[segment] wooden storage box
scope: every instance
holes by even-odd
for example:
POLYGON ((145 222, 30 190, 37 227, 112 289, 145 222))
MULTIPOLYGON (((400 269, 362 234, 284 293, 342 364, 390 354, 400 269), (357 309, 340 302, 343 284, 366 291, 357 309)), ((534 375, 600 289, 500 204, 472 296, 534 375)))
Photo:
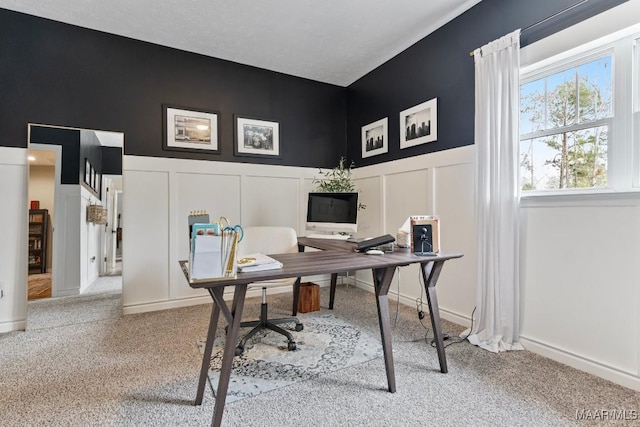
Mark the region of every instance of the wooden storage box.
POLYGON ((315 311, 319 311, 320 305, 319 285, 310 282, 300 283, 300 291, 298 305, 298 312, 303 313, 311 312, 315 311))

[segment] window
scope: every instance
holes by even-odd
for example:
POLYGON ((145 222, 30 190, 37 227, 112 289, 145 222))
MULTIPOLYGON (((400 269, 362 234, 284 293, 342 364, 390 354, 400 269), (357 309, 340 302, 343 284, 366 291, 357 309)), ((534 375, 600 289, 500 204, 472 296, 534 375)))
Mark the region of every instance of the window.
POLYGON ((522 191, 552 191, 605 189, 628 191, 640 185, 640 158, 638 154, 640 126, 640 97, 637 84, 640 79, 640 60, 637 48, 640 39, 637 26, 631 36, 629 29, 546 61, 541 65, 528 67, 521 73, 520 100, 520 181, 522 191))

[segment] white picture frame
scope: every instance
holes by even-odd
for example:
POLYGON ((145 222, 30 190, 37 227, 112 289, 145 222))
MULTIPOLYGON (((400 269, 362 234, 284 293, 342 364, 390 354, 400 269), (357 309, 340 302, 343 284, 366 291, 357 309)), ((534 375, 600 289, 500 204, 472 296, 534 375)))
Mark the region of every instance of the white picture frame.
POLYGON ((252 156, 280 157, 279 140, 279 123, 277 122, 255 119, 236 116, 236 135, 235 154, 239 156, 247 155, 252 156))
POLYGON ((211 111, 196 111, 174 106, 164 105, 164 130, 163 134, 164 144, 164 149, 169 150, 181 150, 201 152, 202 151, 219 152, 218 129, 218 113, 211 111))
POLYGON ((370 157, 388 152, 388 118, 386 117, 362 127, 361 133, 362 151, 362 158, 370 157))
POLYGON ((403 149, 438 140, 437 139, 437 97, 400 112, 400 148, 403 149))

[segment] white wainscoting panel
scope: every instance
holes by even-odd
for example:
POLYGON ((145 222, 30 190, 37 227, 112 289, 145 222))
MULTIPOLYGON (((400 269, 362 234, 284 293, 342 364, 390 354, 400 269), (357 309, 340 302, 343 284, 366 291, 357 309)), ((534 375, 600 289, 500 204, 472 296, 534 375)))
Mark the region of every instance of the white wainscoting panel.
POLYGON ((383 197, 382 177, 377 176, 354 180, 355 184, 360 191, 359 198, 359 202, 365 204, 366 208, 358 211, 358 231, 355 236, 364 237, 372 237, 381 235, 383 228, 383 219, 384 211, 381 204, 383 197))
POLYGON ((523 338, 558 350, 616 370, 638 375, 638 341, 640 326, 637 321, 640 304, 637 288, 640 282, 638 269, 640 232, 637 206, 608 202, 591 206, 559 206, 527 207, 523 227, 523 321, 523 338))
MULTIPOLYGON (((392 173, 384 176, 384 225, 384 231, 379 234, 390 234, 395 237, 398 230, 410 215, 433 214, 432 170, 427 167, 424 168, 392 173)), ((400 294, 406 299, 415 304, 416 299, 420 298, 422 290, 419 280, 420 270, 418 264, 400 268, 400 294)), ((391 287, 397 291, 397 283, 393 283, 391 287)), ((368 280, 372 281, 370 273, 368 280)), ((394 281, 398 280, 397 276, 394 281)))
POLYGON ((169 172, 135 170, 123 170, 123 308, 126 315, 130 307, 167 301, 169 297, 169 188, 169 172))
POLYGON ((234 224, 238 222, 240 217, 240 175, 219 175, 211 173, 207 174, 200 172, 196 173, 178 172, 170 175, 172 186, 171 209, 173 221, 171 244, 172 254, 169 259, 169 267, 171 274, 171 283, 170 299, 177 299, 198 296, 209 296, 205 290, 194 290, 188 284, 177 261, 188 259, 189 253, 189 241, 187 217, 192 210, 206 210, 210 215, 212 220, 223 216, 234 224))
POLYGON ((459 317, 458 323, 466 324, 465 320, 469 320, 476 302, 476 233, 474 191, 474 168, 472 163, 460 163, 447 166, 438 167, 434 169, 434 188, 436 189, 434 197, 435 212, 440 215, 441 251, 446 252, 457 252, 465 254, 463 258, 449 261, 445 263, 441 277, 438 283, 438 297, 444 313, 459 317))
MULTIPOLYGON (((473 205, 473 164, 474 148, 472 146, 408 158, 382 164, 355 169, 354 174, 367 208, 360 218, 379 217, 382 227, 375 232, 359 233, 363 236, 390 234, 396 236, 398 230, 410 215, 437 214, 441 216, 441 222, 448 225, 441 229, 441 241, 447 251, 464 253, 467 259, 450 261, 446 264, 440 277, 438 289, 442 317, 463 324, 469 324, 471 312, 475 303, 475 247, 473 205), (372 185, 362 186, 363 182, 378 183, 379 187, 372 185)), ((415 306, 417 298, 423 298, 423 309, 427 310, 418 266, 402 267, 394 278, 390 293, 392 297, 398 294, 398 279, 400 283, 399 298, 405 304, 415 306)), ((356 276, 358 285, 369 289, 373 288, 371 272, 359 272, 356 276)))
POLYGON ((267 225, 282 226, 293 226, 297 229, 300 216, 300 179, 295 177, 278 177, 268 176, 248 175, 243 179, 242 192, 242 224, 249 226, 267 225))
POLYGON ((102 205, 84 186, 78 185, 81 197, 80 204, 80 218, 76 225, 80 230, 80 253, 79 251, 81 271, 80 276, 79 292, 82 293, 98 278, 101 255, 100 246, 100 239, 101 235, 104 230, 104 226, 87 222, 88 206, 95 204, 102 205))
POLYGON ((28 227, 27 176, 27 150, 20 148, 0 147, 0 181, 4 184, 0 185, 0 199, 3 205, 0 211, 0 242, 0 280, 2 284, 4 296, 0 300, 0 333, 18 330, 25 330, 27 310, 27 231, 28 227))
POLYGON ((81 279, 81 222, 86 215, 81 207, 81 194, 80 185, 76 184, 59 185, 56 197, 56 217, 60 220, 55 222, 61 225, 54 230, 55 249, 60 252, 53 252, 54 263, 52 296, 58 297, 78 295, 80 291, 81 279), (57 257, 62 260, 56 261, 57 257))
POLYGON ((302 208, 306 211, 306 193, 313 187, 312 181, 318 169, 292 167, 130 156, 123 156, 123 219, 123 310, 125 314, 186 306, 211 302, 207 292, 190 288, 179 268, 178 260, 188 258, 188 229, 187 216, 191 210, 207 210, 212 219, 225 216, 234 224, 252 225, 256 224, 292 226, 299 233, 304 227, 302 208))
POLYGON ((435 213, 433 209, 432 169, 427 168, 417 170, 411 170, 389 174, 384 177, 384 202, 385 216, 384 227, 387 233, 395 236, 398 230, 410 215, 414 215, 431 214, 435 213))

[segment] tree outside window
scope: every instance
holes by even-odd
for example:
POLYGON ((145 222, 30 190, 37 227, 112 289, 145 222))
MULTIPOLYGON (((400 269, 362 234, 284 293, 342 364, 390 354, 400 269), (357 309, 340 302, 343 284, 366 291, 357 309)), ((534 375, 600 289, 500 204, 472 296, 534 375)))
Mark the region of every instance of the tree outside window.
POLYGON ((538 79, 521 85, 520 154, 521 190, 541 190, 607 187, 608 134, 612 110, 611 56, 607 56, 538 79))

